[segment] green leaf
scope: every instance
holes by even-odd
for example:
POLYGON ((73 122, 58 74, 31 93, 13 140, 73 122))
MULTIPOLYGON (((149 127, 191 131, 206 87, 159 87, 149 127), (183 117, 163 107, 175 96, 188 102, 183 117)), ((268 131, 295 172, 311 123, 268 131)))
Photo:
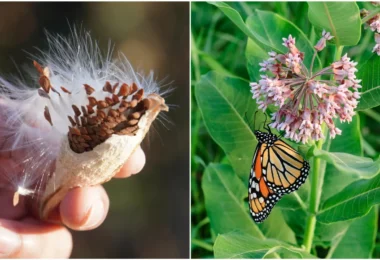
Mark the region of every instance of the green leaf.
POLYGON ((378 106, 380 105, 380 59, 377 55, 373 55, 369 60, 360 67, 357 74, 357 78, 362 80, 361 85, 362 85, 360 101, 358 105, 357 110, 363 110, 378 106))
POLYGON ((260 228, 267 238, 271 238, 286 242, 293 244, 297 244, 297 243, 294 232, 292 231, 286 223, 283 216, 282 211, 280 207, 274 207, 269 216, 261 225, 259 225, 260 228))
POLYGON ((375 246, 376 237, 377 229, 377 211, 374 207, 368 214, 363 217, 356 219, 346 230, 341 238, 334 244, 330 250, 328 258, 371 258, 373 250, 375 246))
MULTIPOLYGON (((354 115, 351 123, 342 123, 338 120, 335 120, 335 124, 338 128, 342 130, 342 135, 338 135, 333 139, 328 139, 325 143, 323 149, 330 152, 339 152, 343 151, 350 154, 359 156, 363 156, 362 147, 361 133, 359 115, 354 115)), ((326 168, 326 172, 324 177, 323 188, 323 192, 321 196, 321 202, 322 202, 343 189, 345 187, 352 182, 357 180, 362 177, 362 176, 340 171, 339 169, 335 168, 333 164, 327 164, 326 168)))
POLYGON ((309 11, 308 13, 310 22, 318 29, 321 30, 325 29, 326 31, 331 33, 334 37, 335 44, 338 46, 349 46, 356 45, 360 39, 361 33, 361 25, 360 10, 355 2, 309 2, 309 11))
POLYGON ((372 207, 380 202, 380 173, 378 175, 370 179, 365 179, 353 182, 341 191, 326 201, 323 205, 321 210, 317 214, 317 220, 324 223, 330 223, 352 219, 363 216, 369 212, 372 207))
POLYGON ((314 258, 316 257, 307 253, 302 249, 297 248, 285 243, 278 240, 270 239, 265 240, 256 238, 248 234, 239 232, 231 232, 231 233, 220 235, 217 238, 214 245, 214 254, 215 258, 238 258, 242 259, 253 258, 265 258, 270 256, 270 254, 277 253, 283 258, 314 258))
POLYGON ((237 11, 227 4, 222 2, 208 2, 213 5, 214 5, 220 9, 239 29, 250 38, 255 39, 254 35, 251 32, 246 26, 243 20, 238 11, 237 11))
POLYGON ((238 77, 225 68, 224 68, 222 64, 221 64, 210 55, 207 53, 199 51, 199 55, 202 59, 207 65, 212 70, 219 71, 217 72, 226 76, 233 77, 238 77))
MULTIPOLYGON (((305 65, 309 68, 315 50, 305 34, 294 24, 280 15, 267 11, 255 10, 254 14, 248 17, 246 22, 247 26, 257 40, 263 44, 269 47, 270 49, 279 53, 283 53, 287 52, 287 48, 283 44, 283 38, 287 38, 290 34, 291 35, 296 38, 296 46, 300 51, 305 53, 305 65)), ((320 61, 317 56, 316 61, 314 68, 320 68, 320 61)))
POLYGON ((247 197, 247 187, 237 176, 229 165, 210 164, 206 169, 205 173, 202 180, 202 187, 204 194, 207 213, 210 219, 210 223, 212 228, 216 234, 226 233, 235 230, 243 230, 253 236, 263 239, 265 237, 252 219, 248 211, 248 204, 244 202, 244 198, 247 197))
POLYGON ((247 44, 245 55, 246 55, 247 63, 247 68, 251 81, 259 81, 261 78, 259 73, 260 67, 259 63, 268 58, 268 55, 266 51, 260 47, 257 43, 250 39, 248 39, 247 44))
POLYGON ((315 148, 313 149, 313 155, 322 159, 334 165, 336 169, 350 175, 355 175, 359 176, 363 178, 370 178, 379 173, 380 171, 380 158, 375 161, 369 158, 357 156, 346 153, 333 152, 329 152, 315 148))
POLYGON ((331 223, 328 223, 328 224, 317 221, 316 227, 313 240, 313 245, 318 245, 326 248, 327 247, 332 247, 336 241, 340 241, 344 235, 347 231, 349 227, 354 220, 346 220, 348 221, 343 221, 331 223))
MULTIPOLYGON (((251 162, 255 147, 257 142, 252 131, 245 118, 245 112, 250 121, 253 119, 256 109, 256 105, 251 96, 249 84, 241 79, 231 78, 220 75, 214 72, 211 72, 201 77, 200 81, 195 86, 195 94, 198 106, 203 117, 205 125, 210 135, 219 146, 223 149, 231 163, 235 171, 242 180, 247 180, 250 170, 251 162)), ((258 122, 263 122, 262 118, 258 114, 257 118, 258 122)))

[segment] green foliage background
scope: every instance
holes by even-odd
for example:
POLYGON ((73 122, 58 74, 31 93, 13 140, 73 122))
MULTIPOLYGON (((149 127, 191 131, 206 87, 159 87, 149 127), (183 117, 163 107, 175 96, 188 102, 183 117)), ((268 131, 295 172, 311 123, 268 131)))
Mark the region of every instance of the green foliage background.
POLYGON ((380 11, 368 3, 309 3, 304 2, 228 3, 205 3, 195 2, 191 7, 192 72, 191 99, 192 104, 191 139, 191 220, 191 250, 193 258, 217 257, 222 258, 309 258, 316 257, 339 258, 380 258, 380 234, 378 228, 378 205, 380 201, 380 163, 378 159, 380 151, 380 86, 380 58, 371 52, 374 45, 373 32, 364 30, 358 9, 365 8, 374 12, 380 11), (323 145, 303 146, 299 148, 321 174, 310 173, 308 180, 298 191, 286 196, 276 205, 269 218, 262 224, 256 225, 250 217, 246 200, 249 169, 256 141, 252 132, 243 117, 246 111, 250 119, 257 108, 251 97, 249 83, 258 79, 258 62, 266 58, 269 50, 284 51, 281 46, 282 38, 291 34, 297 38, 296 46, 305 53, 305 63, 311 62, 312 47, 318 40, 322 29, 335 32, 334 42, 321 52, 315 66, 329 65, 341 51, 358 63, 358 78, 362 79, 362 95, 357 114, 350 124, 335 122, 344 133, 332 140, 328 139, 323 145), (310 230, 310 208, 316 207, 310 252, 303 246, 310 230), (316 189, 318 200, 310 196, 310 189, 316 189), (314 182, 320 186, 312 187, 314 182))

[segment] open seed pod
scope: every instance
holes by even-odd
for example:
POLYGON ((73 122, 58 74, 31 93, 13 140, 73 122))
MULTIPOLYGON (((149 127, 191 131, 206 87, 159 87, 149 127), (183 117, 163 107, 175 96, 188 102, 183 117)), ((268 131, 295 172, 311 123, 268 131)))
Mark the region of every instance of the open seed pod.
MULTIPOLYGON (((34 212, 38 214, 41 219, 47 219, 52 211, 61 201, 67 192, 73 188, 101 184, 110 180, 120 169, 144 138, 154 120, 161 111, 168 111, 165 101, 159 94, 153 93, 145 95, 144 90, 135 83, 130 84, 105 81, 103 89, 97 90, 88 84, 84 84, 81 90, 75 90, 64 87, 56 88, 50 80, 48 67, 43 68, 37 63, 33 63, 39 74, 39 85, 38 94, 45 103, 41 113, 52 129, 67 124, 67 132, 58 144, 59 148, 51 173, 47 177, 43 187, 40 191, 37 199, 31 200, 39 203, 31 204, 34 212), (63 107, 69 107, 70 114, 62 116, 63 107)), ((14 204, 16 202, 18 194, 16 191, 14 204)))

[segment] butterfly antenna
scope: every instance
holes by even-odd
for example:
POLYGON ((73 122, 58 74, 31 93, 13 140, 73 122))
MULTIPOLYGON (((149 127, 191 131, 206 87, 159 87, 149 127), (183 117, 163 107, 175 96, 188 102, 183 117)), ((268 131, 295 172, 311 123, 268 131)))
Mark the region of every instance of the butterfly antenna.
POLYGON ((264 126, 263 128, 269 132, 271 134, 272 134, 270 129, 268 125, 266 124, 267 120, 267 116, 268 117, 266 113, 264 113, 265 117, 264 126))

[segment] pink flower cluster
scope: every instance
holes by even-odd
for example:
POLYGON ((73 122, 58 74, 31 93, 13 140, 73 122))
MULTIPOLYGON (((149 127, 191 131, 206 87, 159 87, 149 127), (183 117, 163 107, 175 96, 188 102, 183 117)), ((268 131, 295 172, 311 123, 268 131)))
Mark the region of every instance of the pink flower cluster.
MULTIPOLYGON (((365 28, 370 28, 374 33, 375 31, 375 36, 374 36, 376 44, 373 49, 372 52, 376 52, 377 55, 380 56, 380 39, 379 35, 380 31, 380 14, 376 14, 375 16, 368 20, 365 24, 365 28)), ((362 18, 363 18, 369 15, 371 13, 363 8, 360 13, 362 18)), ((378 5, 374 3, 379 3, 377 2, 370 2, 374 4, 373 5, 377 6, 378 5)))
MULTIPOLYGON (((333 138, 337 135, 341 134, 341 130, 336 127, 333 119, 338 118, 343 122, 350 122, 355 113, 354 110, 358 103, 360 96, 358 89, 361 88, 360 84, 360 80, 356 79, 356 62, 351 61, 347 54, 337 61, 313 74, 312 67, 308 70, 303 62, 304 58, 304 53, 300 52, 295 45, 295 39, 291 35, 285 39, 283 44, 289 51, 284 54, 278 54, 274 52, 269 52, 269 58, 261 63, 261 72, 266 72, 267 74, 261 75, 261 79, 257 82, 250 83, 252 94, 260 109, 265 111, 270 104, 279 107, 278 111, 272 114, 272 122, 270 126, 280 131, 285 131, 285 137, 295 141, 305 143, 309 140, 318 140, 325 137, 322 130, 322 124, 325 123, 329 130, 330 137, 333 138), (330 75, 334 75, 332 79, 328 79, 330 75)), ((326 45, 326 41, 333 38, 328 32, 323 31, 322 38, 315 47, 316 51, 321 51, 326 45)))

